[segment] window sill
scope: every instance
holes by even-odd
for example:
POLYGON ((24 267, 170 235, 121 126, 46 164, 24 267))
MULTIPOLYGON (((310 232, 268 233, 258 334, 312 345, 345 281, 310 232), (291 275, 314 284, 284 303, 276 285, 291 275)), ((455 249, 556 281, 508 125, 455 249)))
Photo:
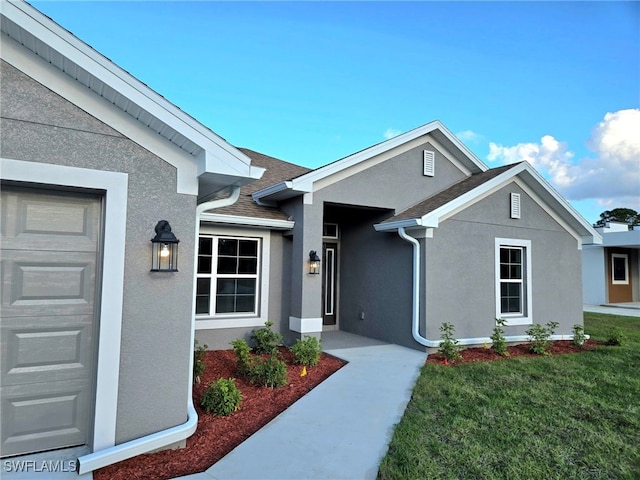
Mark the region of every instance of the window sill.
POLYGON ((511 316, 503 315, 499 318, 503 318, 505 321, 505 326, 510 326, 531 325, 532 323, 532 317, 516 316, 511 316))
POLYGON ((262 317, 227 317, 223 318, 209 317, 195 317, 195 330, 223 329, 234 328, 261 327, 265 325, 266 319, 262 317))

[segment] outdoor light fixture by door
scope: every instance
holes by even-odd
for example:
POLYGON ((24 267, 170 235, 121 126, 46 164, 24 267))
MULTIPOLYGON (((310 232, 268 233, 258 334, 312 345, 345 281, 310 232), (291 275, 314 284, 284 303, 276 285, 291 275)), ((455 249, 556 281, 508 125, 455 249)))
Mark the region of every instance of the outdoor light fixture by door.
POLYGON ((313 250, 309 252, 309 274, 319 274, 320 272, 320 264, 321 260, 319 256, 318 257, 317 252, 313 250))
POLYGON ((177 267, 178 245, 179 241, 172 232, 169 222, 165 220, 160 220, 155 227, 156 236, 151 240, 152 244, 152 272, 178 272, 177 267))

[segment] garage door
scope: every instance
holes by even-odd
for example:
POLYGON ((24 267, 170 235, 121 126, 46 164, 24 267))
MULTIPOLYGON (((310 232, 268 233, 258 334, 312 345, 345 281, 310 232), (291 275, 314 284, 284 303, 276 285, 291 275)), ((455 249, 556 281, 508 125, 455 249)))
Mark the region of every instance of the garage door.
POLYGON ((98 284, 102 200, 101 196, 3 185, 1 195, 1 276, 2 286, 0 313, 1 343, 1 456, 7 456, 89 443, 91 433, 96 351, 97 341, 96 293, 98 284))

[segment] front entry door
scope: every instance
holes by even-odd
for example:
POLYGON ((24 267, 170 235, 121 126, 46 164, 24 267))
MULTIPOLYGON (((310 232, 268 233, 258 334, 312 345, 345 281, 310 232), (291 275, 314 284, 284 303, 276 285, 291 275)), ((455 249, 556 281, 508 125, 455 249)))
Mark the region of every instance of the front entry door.
POLYGON ((100 252, 102 198, 97 195, 8 186, 3 185, 1 196, 1 264, 0 275, 2 286, 0 309, 1 346, 0 398, 2 414, 0 456, 9 456, 89 443, 92 427, 95 361, 97 344, 96 292, 100 252))
POLYGON ((324 243, 322 261, 324 265, 322 271, 323 279, 322 283, 323 297, 323 325, 336 325, 337 315, 337 250, 337 243, 324 243))
POLYGON ((632 257, 630 250, 608 250, 609 270, 608 280, 609 298, 609 303, 620 303, 633 301, 632 278, 630 272, 630 268, 632 257))

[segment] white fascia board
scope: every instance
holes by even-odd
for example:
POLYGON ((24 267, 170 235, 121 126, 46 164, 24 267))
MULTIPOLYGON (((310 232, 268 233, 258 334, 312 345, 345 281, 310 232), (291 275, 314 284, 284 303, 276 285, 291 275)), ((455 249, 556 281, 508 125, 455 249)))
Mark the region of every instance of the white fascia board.
MULTIPOLYGON (((118 66, 31 6, 24 2, 10 2, 2 1, 2 13, 6 17, 100 81, 107 85, 171 128, 175 130, 208 152, 215 153, 216 158, 230 168, 235 169, 237 174, 245 176, 244 171, 248 172, 251 160, 245 155, 216 134, 118 66)), ((216 171, 219 165, 205 166, 208 171, 216 171)))
POLYGON ((403 228, 410 229, 414 227, 418 227, 422 226, 419 219, 406 219, 393 222, 374 224, 375 231, 393 231, 403 228))
POLYGON ((260 205, 275 206, 277 201, 289 199, 300 194, 310 193, 310 190, 302 189, 294 185, 293 181, 284 181, 255 192, 252 195, 253 200, 260 205))
POLYGON ((489 167, 476 156, 464 143, 439 121, 437 121, 438 125, 438 129, 467 157, 483 172, 489 170, 489 167))
POLYGON ((263 218, 229 215, 209 213, 202 213, 200 216, 200 221, 205 222, 234 225, 242 225, 246 226, 282 230, 292 230, 296 222, 285 220, 267 219, 263 218))
POLYGON ((584 228, 585 232, 577 232, 587 239, 587 243, 598 244, 602 244, 602 237, 588 221, 579 213, 573 207, 566 199, 555 190, 551 184, 544 179, 527 161, 520 164, 524 166, 523 170, 530 174, 545 191, 557 202, 563 207, 563 212, 568 213, 569 218, 575 220, 580 226, 584 228))

